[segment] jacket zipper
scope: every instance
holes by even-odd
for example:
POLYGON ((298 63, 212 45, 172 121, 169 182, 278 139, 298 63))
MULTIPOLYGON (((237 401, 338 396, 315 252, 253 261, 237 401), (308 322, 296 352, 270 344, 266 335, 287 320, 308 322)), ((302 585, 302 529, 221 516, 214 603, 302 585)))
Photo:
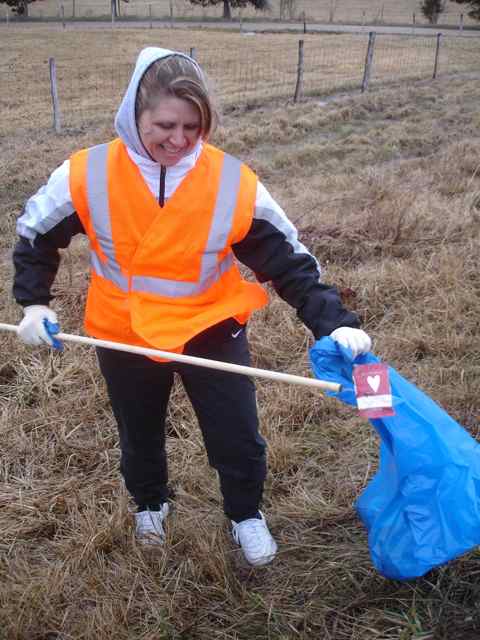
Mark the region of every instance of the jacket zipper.
POLYGON ((160 207, 164 208, 163 207, 165 203, 165 184, 166 170, 166 166, 162 165, 161 164, 159 191, 158 200, 160 207))

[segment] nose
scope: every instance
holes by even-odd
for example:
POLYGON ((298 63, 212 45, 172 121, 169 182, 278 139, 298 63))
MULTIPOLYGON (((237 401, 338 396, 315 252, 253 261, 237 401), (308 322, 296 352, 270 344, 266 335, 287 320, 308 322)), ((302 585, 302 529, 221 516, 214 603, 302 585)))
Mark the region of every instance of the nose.
POLYGON ((171 141, 175 146, 180 147, 184 145, 185 143, 186 137, 182 127, 177 127, 172 133, 170 137, 171 141))

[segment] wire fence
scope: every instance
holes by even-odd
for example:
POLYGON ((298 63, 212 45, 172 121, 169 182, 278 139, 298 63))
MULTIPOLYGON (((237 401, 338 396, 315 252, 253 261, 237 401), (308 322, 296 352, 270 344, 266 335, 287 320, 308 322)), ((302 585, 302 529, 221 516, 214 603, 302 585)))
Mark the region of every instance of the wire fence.
MULTIPOLYGON (((162 46, 175 48, 194 55, 211 79, 221 109, 226 110, 278 100, 292 101, 301 75, 302 87, 300 98, 323 97, 333 93, 366 89, 364 85, 369 34, 342 34, 304 37, 302 65, 299 59, 299 39, 294 36, 259 36, 245 37, 223 34, 216 35, 217 40, 224 37, 225 43, 205 39, 196 47, 195 34, 190 31, 164 30, 161 38, 162 46)), ((76 57, 56 56, 56 81, 61 127, 71 129, 95 126, 102 122, 111 122, 132 72, 135 56, 108 54, 108 42, 103 42, 102 56, 97 54, 95 62, 80 51, 76 57)), ((480 38, 395 36, 376 34, 375 47, 369 71, 369 87, 389 86, 389 84, 461 73, 480 71, 480 38)), ((28 65, 20 55, 0 68, 2 122, 17 130, 52 126, 52 87, 48 59, 42 56, 28 65)))
MULTIPOLYGON (((232 8, 232 17, 238 19, 292 20, 297 21, 305 19, 311 22, 339 24, 343 23, 356 24, 430 24, 420 9, 420 3, 416 0, 356 0, 353 6, 351 0, 270 0, 268 11, 259 12, 250 7, 239 9, 232 8)), ((221 18, 223 14, 223 2, 213 6, 192 5, 188 0, 132 0, 127 3, 121 1, 119 5, 120 17, 126 19, 186 19, 191 18, 207 20, 221 18)), ((111 0, 42 0, 42 2, 34 3, 28 8, 30 17, 42 19, 60 18, 63 14, 66 19, 90 19, 110 17, 111 12, 111 0)), ((454 26, 479 24, 468 17, 468 11, 454 2, 448 1, 438 20, 438 24, 454 26)))

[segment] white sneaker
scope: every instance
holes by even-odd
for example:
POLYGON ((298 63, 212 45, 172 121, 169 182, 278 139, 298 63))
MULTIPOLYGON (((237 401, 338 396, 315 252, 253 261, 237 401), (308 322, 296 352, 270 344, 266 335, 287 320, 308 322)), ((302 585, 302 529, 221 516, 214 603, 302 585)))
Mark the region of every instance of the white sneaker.
POLYGON ((271 535, 262 512, 259 512, 261 517, 248 519, 237 523, 232 520, 232 535, 236 543, 239 544, 247 561, 252 565, 258 566, 267 564, 273 560, 277 550, 277 544, 271 535))
POLYGON ((165 539, 165 532, 163 526, 163 522, 168 514, 169 512, 169 504, 164 502, 159 511, 154 511, 148 510, 135 513, 136 525, 136 536, 139 543, 149 545, 160 545, 164 543, 165 539))

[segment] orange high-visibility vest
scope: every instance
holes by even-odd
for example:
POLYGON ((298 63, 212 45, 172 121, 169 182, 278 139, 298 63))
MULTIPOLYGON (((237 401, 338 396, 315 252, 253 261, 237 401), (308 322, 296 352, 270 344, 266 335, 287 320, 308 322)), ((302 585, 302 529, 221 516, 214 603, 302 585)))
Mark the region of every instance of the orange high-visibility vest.
POLYGON ((91 255, 91 278, 85 313, 85 331, 98 338, 180 352, 187 341, 209 327, 232 316, 244 323, 253 310, 263 307, 268 301, 267 295, 261 285, 244 281, 234 260, 231 245, 243 239, 251 226, 255 206, 257 179, 254 173, 238 160, 209 145, 205 145, 195 166, 186 176, 162 209, 158 204, 120 139, 77 152, 70 158, 70 188, 73 203, 90 241, 91 255))

